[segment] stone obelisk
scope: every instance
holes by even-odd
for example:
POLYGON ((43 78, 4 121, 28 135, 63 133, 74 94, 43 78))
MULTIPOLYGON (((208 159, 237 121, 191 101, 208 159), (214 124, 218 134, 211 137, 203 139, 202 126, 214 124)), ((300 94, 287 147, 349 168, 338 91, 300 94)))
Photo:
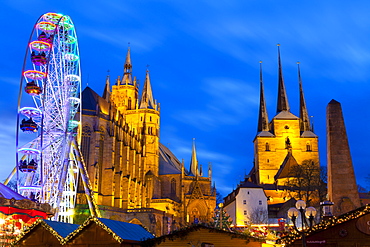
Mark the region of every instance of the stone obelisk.
POLYGON ((327 147, 328 181, 328 192, 329 200, 335 203, 334 204, 333 215, 337 216, 355 209, 361 206, 354 172, 352 162, 348 140, 342 111, 341 104, 334 99, 329 102, 327 109, 327 147))

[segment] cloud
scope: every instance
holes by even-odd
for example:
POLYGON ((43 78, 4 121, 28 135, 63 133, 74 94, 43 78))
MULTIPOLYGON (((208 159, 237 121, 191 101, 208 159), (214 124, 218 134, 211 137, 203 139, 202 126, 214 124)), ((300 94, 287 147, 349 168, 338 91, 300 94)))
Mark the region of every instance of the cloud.
POLYGON ((259 95, 258 88, 244 81, 227 78, 207 78, 201 86, 201 90, 206 94, 202 98, 208 101, 201 103, 205 107, 189 110, 183 110, 177 113, 173 116, 178 120, 204 131, 212 131, 215 129, 225 125, 238 125, 245 117, 255 113, 255 109, 258 105, 259 101, 259 95), (183 116, 180 118, 176 117, 179 115, 183 116))
POLYGON ((19 86, 20 80, 20 78, 18 77, 4 76, 0 76, 0 80, 2 83, 2 84, 6 83, 4 84, 9 84, 19 86))
POLYGON ((103 42, 107 44, 116 46, 121 47, 125 49, 127 48, 129 42, 135 45, 135 49, 139 50, 143 52, 150 50, 157 46, 161 45, 162 41, 162 37, 160 33, 153 34, 146 32, 142 32, 136 31, 130 32, 129 38, 126 33, 119 32, 119 33, 108 30, 98 30, 91 28, 86 27, 81 30, 80 33, 84 33, 84 35, 103 42))

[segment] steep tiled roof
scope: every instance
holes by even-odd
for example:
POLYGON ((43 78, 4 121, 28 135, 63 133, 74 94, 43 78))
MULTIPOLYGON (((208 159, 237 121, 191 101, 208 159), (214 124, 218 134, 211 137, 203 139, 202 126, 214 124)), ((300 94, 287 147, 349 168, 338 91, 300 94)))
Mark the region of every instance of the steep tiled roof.
POLYGON ((289 177, 291 175, 289 174, 292 167, 298 165, 297 161, 296 161, 291 152, 289 152, 285 158, 277 173, 274 178, 275 178, 275 180, 289 177))
POLYGON ((167 147, 160 143, 159 148, 160 153, 159 158, 159 173, 160 175, 173 174, 180 174, 181 172, 181 163, 176 157, 167 147))

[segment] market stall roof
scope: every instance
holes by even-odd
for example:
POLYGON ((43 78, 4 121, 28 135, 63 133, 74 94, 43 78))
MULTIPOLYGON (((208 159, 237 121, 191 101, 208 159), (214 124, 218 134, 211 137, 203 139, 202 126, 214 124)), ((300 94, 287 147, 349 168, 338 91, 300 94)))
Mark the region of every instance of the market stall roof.
POLYGON ((0 197, 2 197, 6 199, 10 199, 15 198, 13 199, 20 200, 26 199, 28 198, 24 197, 18 193, 14 191, 10 188, 2 183, 0 183, 0 197))

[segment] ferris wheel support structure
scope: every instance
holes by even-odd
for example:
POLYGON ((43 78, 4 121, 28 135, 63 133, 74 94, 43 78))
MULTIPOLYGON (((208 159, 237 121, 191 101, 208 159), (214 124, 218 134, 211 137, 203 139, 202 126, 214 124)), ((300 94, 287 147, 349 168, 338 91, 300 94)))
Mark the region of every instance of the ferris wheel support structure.
POLYGON ((71 17, 55 13, 46 13, 38 19, 32 31, 26 52, 23 66, 19 92, 16 143, 16 167, 10 176, 16 174, 18 192, 29 199, 50 204, 54 210, 54 220, 72 223, 77 194, 78 180, 82 179, 90 209, 92 215, 100 216, 99 210, 94 200, 85 165, 77 142, 81 117, 81 91, 80 60, 76 33, 71 17))

